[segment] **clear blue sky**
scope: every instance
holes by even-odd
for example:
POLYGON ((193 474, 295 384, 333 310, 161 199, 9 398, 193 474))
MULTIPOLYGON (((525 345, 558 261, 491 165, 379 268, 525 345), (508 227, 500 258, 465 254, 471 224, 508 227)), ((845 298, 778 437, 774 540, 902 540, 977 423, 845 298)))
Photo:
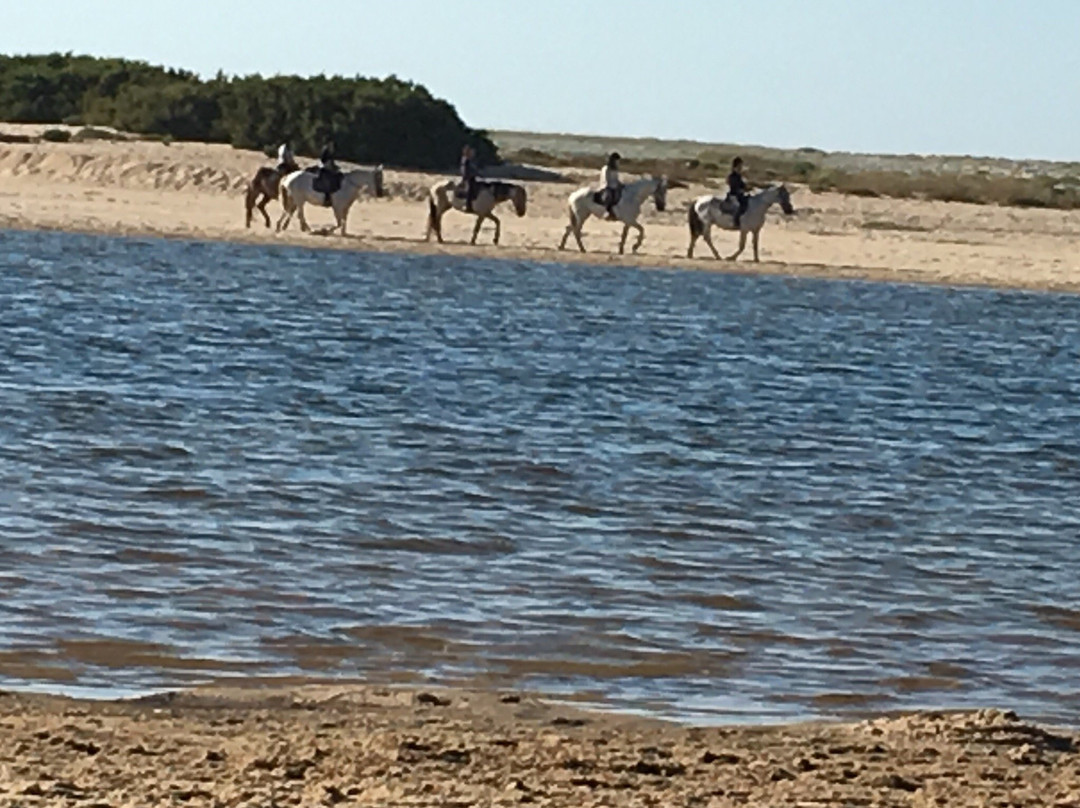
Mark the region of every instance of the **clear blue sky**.
POLYGON ((1080 0, 509 0, 350 0, 321 3, 278 0, 185 0, 8 0, 18 6, 0 25, 0 53, 33 53, 57 50, 136 58, 200 72, 396 75, 419 82, 454 104, 468 124, 478 127, 674 138, 877 152, 947 153, 1080 160, 1080 0))

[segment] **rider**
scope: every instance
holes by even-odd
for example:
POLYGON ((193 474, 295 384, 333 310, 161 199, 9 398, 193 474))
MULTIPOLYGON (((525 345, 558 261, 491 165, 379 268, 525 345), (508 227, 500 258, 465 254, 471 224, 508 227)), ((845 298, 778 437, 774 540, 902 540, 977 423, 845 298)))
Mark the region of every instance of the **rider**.
POLYGON ((278 153, 278 164, 276 170, 281 177, 300 169, 289 144, 284 143, 279 146, 278 153))
POLYGON ((732 163, 732 170, 727 179, 729 189, 727 198, 737 200, 738 206, 734 218, 734 227, 739 228, 741 217, 746 211, 748 202, 747 186, 742 174, 743 162, 741 157, 736 156, 732 163))
POLYGON ((335 190, 325 191, 325 204, 329 207, 332 203, 332 195, 340 185, 341 171, 335 162, 333 145, 331 141, 322 148, 320 159, 316 181, 322 188, 331 188, 335 190))
POLYGON ((475 151, 471 145, 466 144, 462 150, 460 165, 461 180, 465 195, 465 208, 466 212, 472 212, 472 203, 476 193, 478 171, 475 162, 475 151))
POLYGON ((619 200, 621 185, 618 172, 621 155, 617 152, 612 152, 601 172, 601 198, 607 211, 607 220, 616 220, 613 209, 619 200))

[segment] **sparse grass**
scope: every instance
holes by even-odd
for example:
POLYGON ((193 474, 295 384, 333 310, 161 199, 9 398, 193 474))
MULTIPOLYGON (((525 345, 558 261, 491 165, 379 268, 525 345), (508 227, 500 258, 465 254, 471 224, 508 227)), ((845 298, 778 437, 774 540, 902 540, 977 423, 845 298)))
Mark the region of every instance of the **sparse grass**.
POLYGON ((986 174, 944 174, 865 171, 859 172, 822 171, 814 174, 807 184, 814 192, 831 191, 857 196, 924 199, 975 204, 990 204, 1004 206, 1050 208, 1071 210, 1080 208, 1080 185, 1070 184, 1049 176, 1020 177, 1016 176, 993 176, 986 174))
POLYGON ((74 142, 105 141, 110 141, 123 140, 124 138, 112 130, 86 126, 80 129, 71 137, 74 142))
POLYGON ((749 181, 758 185, 780 182, 805 184, 814 192, 832 191, 855 196, 921 199, 1021 207, 1080 209, 1080 168, 1075 164, 983 158, 906 155, 866 155, 825 152, 814 148, 784 149, 679 141, 505 132, 491 134, 506 160, 553 168, 600 166, 605 154, 616 149, 624 156, 623 167, 629 174, 664 173, 673 179, 722 187, 734 156, 742 156, 747 164, 749 181))
POLYGON ((70 131, 62 129, 48 129, 41 133, 41 140, 52 143, 65 143, 70 141, 72 136, 70 131))
POLYGON ((863 230, 882 231, 919 232, 930 232, 931 228, 920 224, 905 222, 900 222, 880 220, 871 220, 863 223, 861 226, 863 230))

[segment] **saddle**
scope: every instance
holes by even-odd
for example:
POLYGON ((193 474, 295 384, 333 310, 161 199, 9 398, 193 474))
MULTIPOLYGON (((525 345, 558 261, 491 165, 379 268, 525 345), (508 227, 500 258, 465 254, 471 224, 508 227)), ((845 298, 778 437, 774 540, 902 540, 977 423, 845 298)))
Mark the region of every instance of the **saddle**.
POLYGON ((613 207, 618 204, 624 187, 620 185, 614 189, 604 188, 594 192, 592 198, 595 204, 602 207, 613 207))
POLYGON ((745 213, 749 200, 741 204, 738 197, 735 197, 733 193, 729 193, 720 204, 720 213, 728 214, 732 219, 745 213))
POLYGON ((314 167, 316 175, 312 185, 314 192, 326 194, 328 198, 342 188, 343 172, 330 170, 320 167, 314 167))
MULTIPOLYGON (((454 197, 461 199, 465 199, 468 192, 468 183, 462 179, 454 188, 454 197)), ((474 197, 483 189, 488 187, 489 183, 479 179, 473 180, 474 197)))

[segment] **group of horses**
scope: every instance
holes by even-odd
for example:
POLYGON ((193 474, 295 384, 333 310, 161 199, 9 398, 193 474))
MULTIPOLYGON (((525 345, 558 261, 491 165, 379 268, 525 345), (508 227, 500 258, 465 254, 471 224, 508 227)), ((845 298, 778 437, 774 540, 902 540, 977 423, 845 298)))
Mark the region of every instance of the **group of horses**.
MULTIPOLYGON (((754 260, 759 261, 759 234, 766 220, 766 212, 776 203, 788 215, 795 213, 786 186, 770 186, 751 196, 742 215, 737 217, 736 202, 723 196, 703 195, 694 200, 688 211, 690 238, 687 256, 692 258, 698 238, 703 239, 717 260, 721 257, 711 238, 712 227, 739 232, 739 247, 727 260, 736 260, 745 248, 748 235, 752 237, 754 260)), ((468 204, 455 178, 432 185, 427 195, 428 209, 426 242, 434 235, 442 243, 442 221, 444 214, 452 209, 473 214, 476 219, 470 243, 475 244, 484 220, 493 221, 495 228, 493 243, 498 245, 501 233, 501 222, 494 212, 501 203, 510 202, 518 217, 526 215, 527 193, 523 186, 507 182, 486 180, 478 181, 472 201, 468 204)), ((284 175, 276 168, 264 167, 259 169, 246 190, 246 226, 250 227, 256 208, 262 214, 268 228, 273 225, 265 206, 280 196, 283 210, 276 226, 277 232, 286 229, 295 214, 302 231, 310 230, 304 214, 305 205, 326 206, 327 194, 315 189, 316 174, 309 170, 297 170, 284 175)), ((651 196, 657 212, 665 211, 669 180, 663 176, 650 176, 625 184, 611 214, 623 226, 618 253, 623 254, 631 228, 638 233, 631 252, 637 253, 644 240, 644 229, 638 220, 644 205, 651 196)), ((345 236, 348 213, 361 191, 366 189, 376 197, 384 197, 383 166, 370 169, 356 169, 343 173, 340 189, 328 196, 335 219, 335 229, 345 236)), ((570 194, 568 201, 568 223, 558 248, 564 250, 572 234, 581 253, 586 251, 582 236, 584 223, 591 217, 604 218, 609 213, 594 187, 583 187, 570 194)))

